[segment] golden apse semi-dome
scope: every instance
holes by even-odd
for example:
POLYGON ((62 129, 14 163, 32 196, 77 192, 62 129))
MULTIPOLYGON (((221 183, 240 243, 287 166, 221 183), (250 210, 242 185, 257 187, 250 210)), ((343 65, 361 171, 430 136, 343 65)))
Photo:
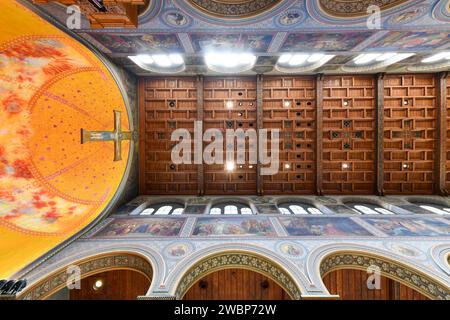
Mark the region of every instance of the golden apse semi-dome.
POLYGON ((126 106, 120 90, 110 71, 93 52, 22 5, 13 1, 1 1, 0 8, 0 109, 0 278, 8 277, 85 227, 102 213, 114 198, 126 171, 130 148, 130 141, 122 141, 121 161, 114 161, 114 142, 92 142, 81 144, 80 129, 107 131, 114 131, 114 110, 121 112, 121 130, 130 130, 126 106))

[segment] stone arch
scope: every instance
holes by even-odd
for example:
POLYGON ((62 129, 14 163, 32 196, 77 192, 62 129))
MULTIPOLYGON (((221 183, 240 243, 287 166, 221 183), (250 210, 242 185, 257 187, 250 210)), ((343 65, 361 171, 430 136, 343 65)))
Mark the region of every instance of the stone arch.
POLYGON ((406 261, 399 261, 399 257, 380 249, 362 246, 348 245, 341 244, 340 246, 333 245, 320 248, 311 253, 307 266, 309 275, 328 292, 328 290, 323 283, 322 278, 328 273, 335 270, 346 269, 367 270, 368 267, 374 265, 379 267, 382 276, 386 277, 399 282, 417 291, 431 299, 444 300, 450 299, 450 286, 447 281, 425 271, 418 266, 406 261))
POLYGON ((80 269, 80 280, 102 272, 117 270, 130 270, 138 272, 148 278, 151 283, 149 289, 154 285, 156 279, 154 277, 156 265, 154 259, 145 254, 139 250, 128 250, 109 251, 102 252, 90 255, 85 253, 82 257, 71 259, 70 263, 66 261, 62 267, 58 267, 55 271, 45 274, 37 279, 19 295, 18 299, 23 300, 44 300, 61 289, 66 285, 67 281, 71 274, 67 272, 67 268, 72 265, 77 265, 80 269))
POLYGON ((196 281, 209 274, 223 269, 238 268, 247 269, 261 274, 273 280, 284 289, 293 300, 299 300, 305 291, 304 287, 298 283, 297 279, 293 275, 293 266, 285 266, 287 264, 273 254, 267 254, 261 250, 257 250, 245 249, 245 246, 235 246, 223 249, 223 246, 215 246, 214 249, 202 254, 193 255, 191 259, 172 273, 178 276, 174 281, 172 291, 176 299, 181 299, 196 281))

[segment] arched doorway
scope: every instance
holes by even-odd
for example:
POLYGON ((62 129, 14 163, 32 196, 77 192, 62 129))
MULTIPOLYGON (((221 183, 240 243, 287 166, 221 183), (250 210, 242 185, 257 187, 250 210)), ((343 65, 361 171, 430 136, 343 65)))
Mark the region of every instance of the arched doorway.
POLYGON ((378 288, 370 289, 367 284, 367 280, 370 275, 365 271, 353 269, 339 269, 328 273, 323 277, 323 281, 329 292, 334 295, 339 295, 340 299, 345 300, 429 300, 428 297, 400 282, 381 275, 378 288))
MULTIPOLYGON (((384 257, 363 252, 355 251, 353 252, 334 252, 326 256, 321 260, 320 267, 320 274, 324 284, 330 293, 340 295, 341 299, 358 300, 356 299, 403 300, 413 300, 434 299, 447 300, 449 297, 449 287, 426 274, 421 271, 400 262, 384 257), (367 284, 369 276, 380 276, 379 286, 369 289, 367 284)), ((372 277, 369 282, 375 284, 372 277)))
POLYGON ((242 251, 231 251, 229 252, 220 252, 196 261, 180 278, 175 293, 176 299, 239 299, 243 300, 248 299, 290 299, 299 300, 301 297, 301 292, 296 282, 289 272, 283 267, 269 258, 252 252, 242 251))
POLYGON ((81 280, 79 289, 74 289, 70 290, 66 287, 60 290, 48 298, 47 300, 135 300, 139 296, 145 295, 150 287, 151 281, 146 275, 134 270, 121 269, 103 272, 92 275, 81 280))
POLYGON ((87 257, 84 259, 72 262, 64 267, 59 269, 54 272, 43 277, 30 285, 25 291, 20 294, 19 299, 24 300, 67 299, 88 299, 88 296, 93 299, 137 299, 138 296, 145 295, 149 288, 153 277, 153 268, 148 259, 139 254, 128 252, 112 252, 110 253, 87 257), (75 279, 79 279, 80 288, 81 292, 70 292, 77 289, 69 289, 69 287, 76 288, 75 279), (130 290, 126 293, 113 293, 114 290, 130 290), (142 284, 136 285, 134 281, 140 281, 142 284), (98 293, 92 293, 93 289, 98 293), (138 292, 135 297, 134 292, 138 292))
POLYGON ((257 272, 251 270, 236 268, 231 268, 213 272, 205 276, 196 282, 190 288, 183 297, 184 300, 291 300, 289 294, 271 278, 257 272))

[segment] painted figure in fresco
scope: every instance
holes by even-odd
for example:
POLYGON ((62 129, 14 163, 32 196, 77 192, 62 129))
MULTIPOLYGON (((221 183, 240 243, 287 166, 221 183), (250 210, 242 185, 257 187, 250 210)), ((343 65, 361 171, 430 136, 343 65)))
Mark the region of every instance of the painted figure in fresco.
POLYGON ((186 24, 187 22, 187 20, 182 14, 174 12, 170 12, 172 13, 167 14, 166 18, 169 23, 173 25, 180 26, 182 26, 186 24))
POLYGON ((280 20, 279 20, 282 25, 286 25, 286 26, 294 24, 298 22, 301 18, 301 17, 300 13, 294 12, 290 13, 288 13, 280 18, 280 20))

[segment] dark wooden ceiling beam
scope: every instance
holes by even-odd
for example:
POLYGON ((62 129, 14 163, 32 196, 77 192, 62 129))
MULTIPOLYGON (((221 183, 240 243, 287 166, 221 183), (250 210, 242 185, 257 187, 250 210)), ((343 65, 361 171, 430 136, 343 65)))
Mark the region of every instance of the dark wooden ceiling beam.
MULTIPOLYGON (((204 114, 204 80, 203 76, 199 75, 196 80, 197 88, 197 121, 201 121, 203 126, 204 114)), ((197 192, 199 196, 205 195, 205 189, 204 172, 205 170, 203 160, 203 156, 202 159, 201 164, 197 164, 197 192)), ((203 145, 201 149, 203 150, 203 145)), ((203 131, 201 134, 203 135, 203 131)))
POLYGON ((376 74, 376 85, 375 89, 376 101, 376 153, 375 161, 376 179, 376 192, 379 196, 384 194, 383 186, 384 184, 383 161, 383 139, 384 131, 383 133, 384 109, 384 73, 376 74))
POLYGON ((437 75, 437 82, 436 86, 437 90, 437 133, 436 146, 435 169, 435 192, 441 195, 448 195, 448 191, 445 186, 446 180, 446 166, 447 140, 447 99, 446 95, 447 85, 447 80, 448 72, 443 72, 438 74, 437 75))
MULTIPOLYGON (((257 75, 256 94, 257 98, 256 105, 256 122, 257 134, 263 127, 263 75, 257 75)), ((263 182, 261 174, 261 165, 259 157, 259 142, 257 145, 258 159, 256 167, 257 173, 256 179, 257 191, 257 195, 263 195, 263 182)))
POLYGON ((323 146, 322 142, 323 138, 323 81, 324 77, 323 74, 318 74, 316 77, 316 149, 315 159, 316 161, 316 173, 315 182, 316 192, 319 196, 323 194, 323 157, 323 146))

